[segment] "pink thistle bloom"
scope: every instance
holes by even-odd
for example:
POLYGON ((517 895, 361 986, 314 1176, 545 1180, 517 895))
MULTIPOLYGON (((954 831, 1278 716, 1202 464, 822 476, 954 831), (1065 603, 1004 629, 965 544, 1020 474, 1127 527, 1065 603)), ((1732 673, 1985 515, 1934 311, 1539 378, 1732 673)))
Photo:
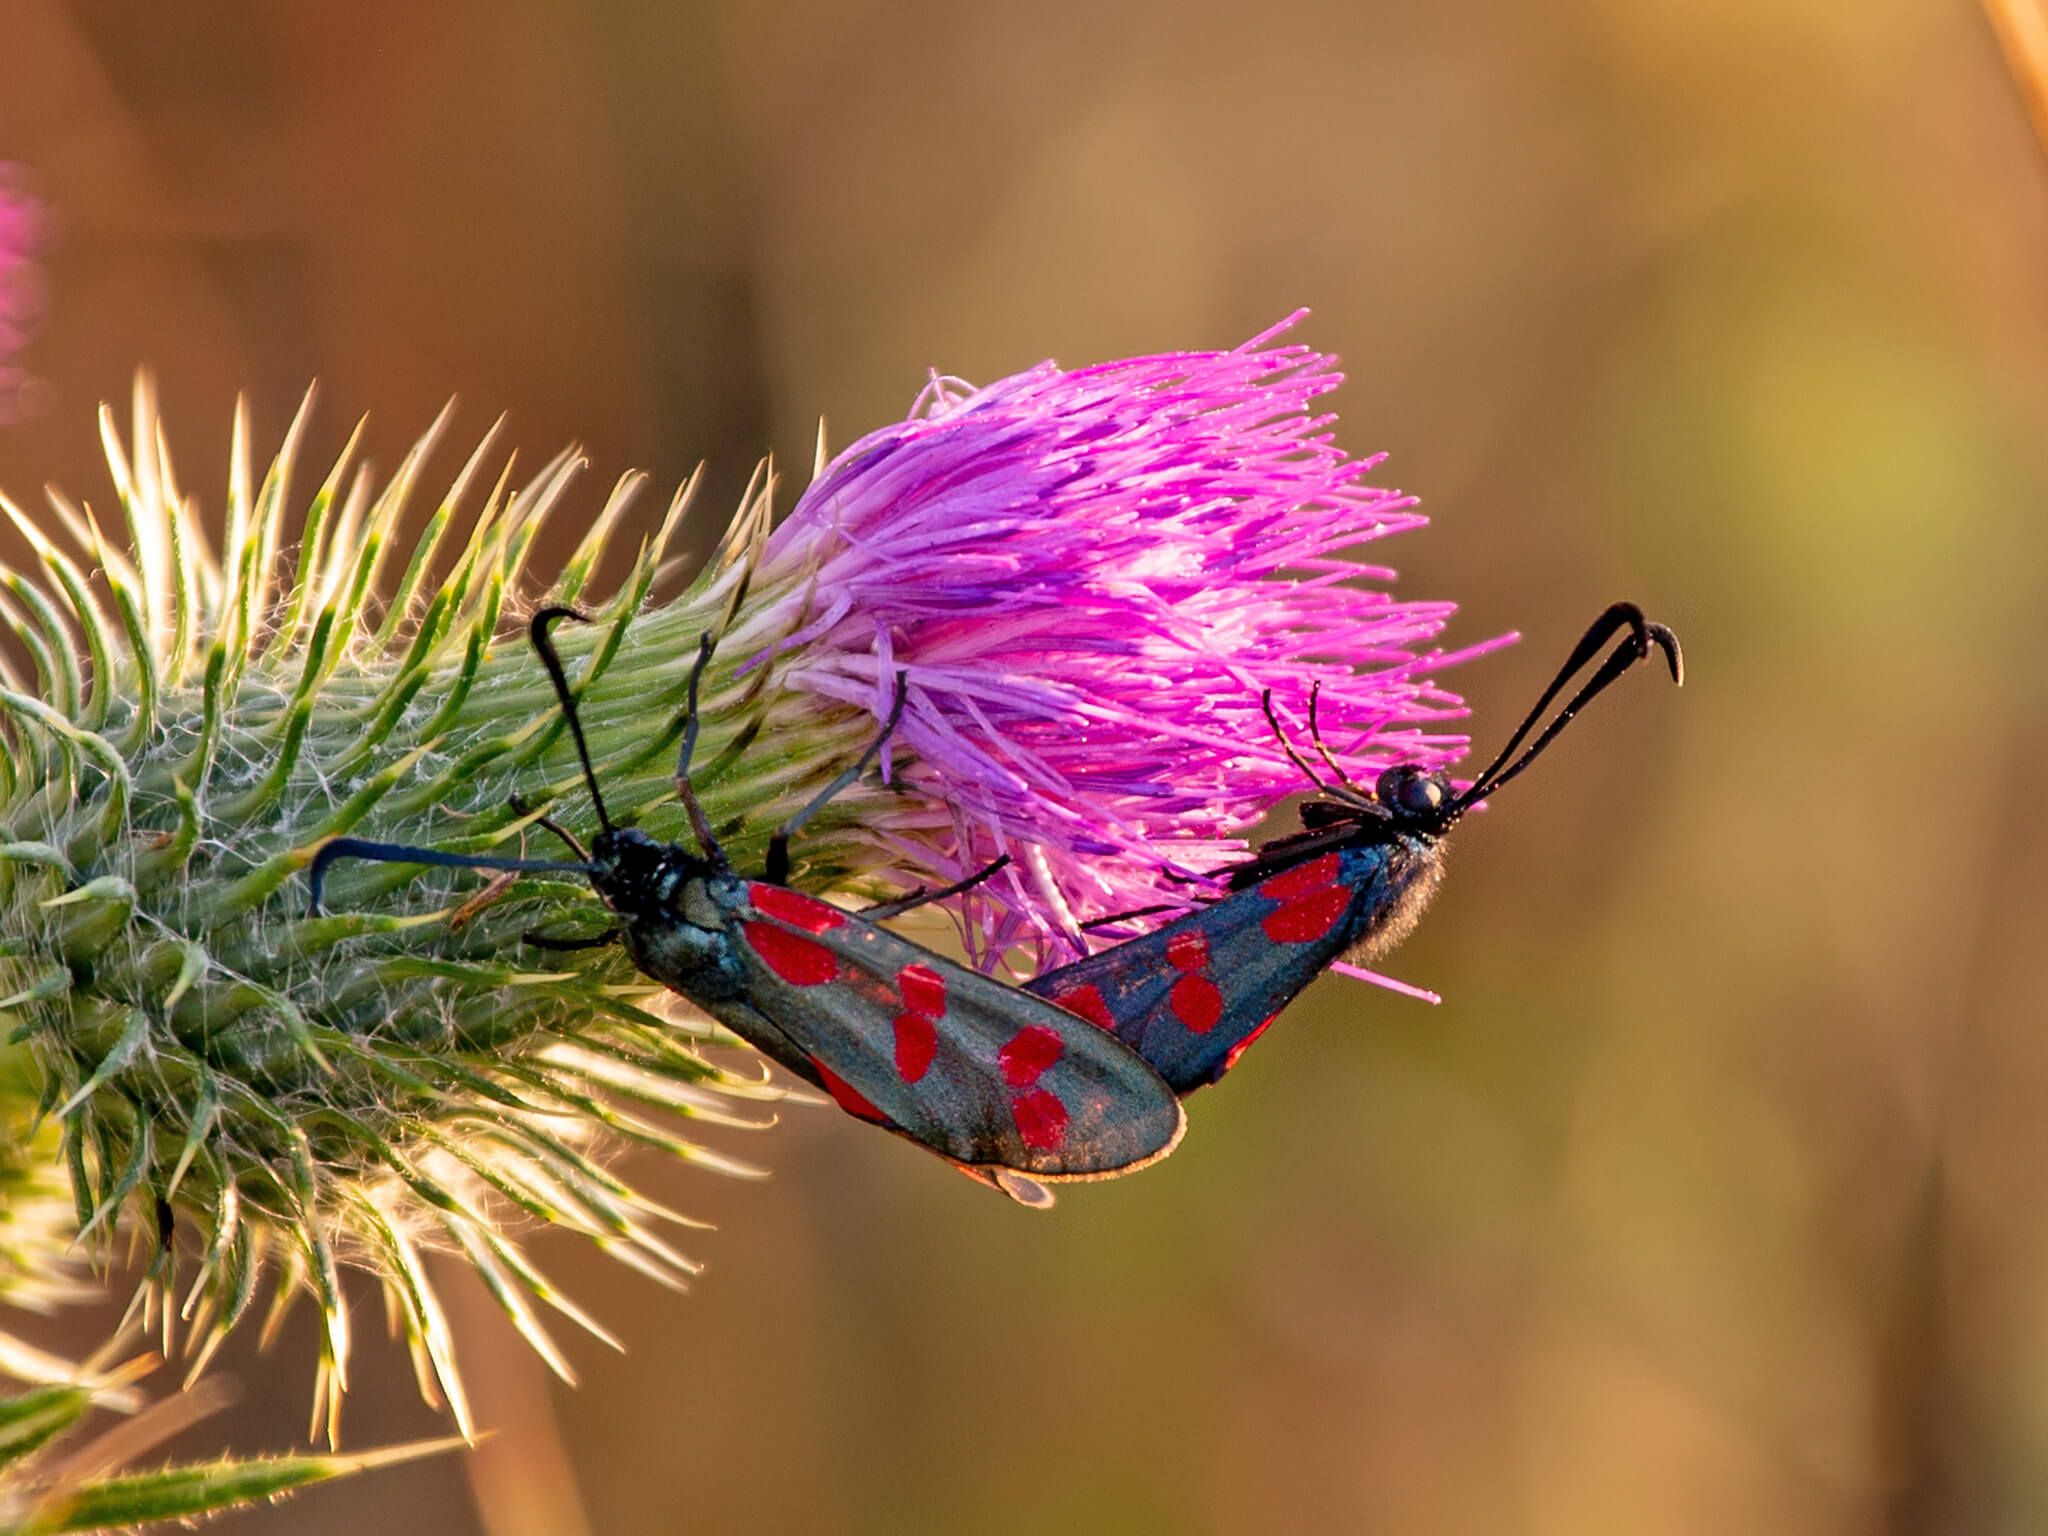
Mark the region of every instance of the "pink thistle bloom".
POLYGON ((28 376, 13 362, 26 343, 41 309, 41 285, 33 260, 41 245, 44 225, 44 207, 31 191, 27 171, 15 163, 0 161, 0 423, 12 422, 28 376))
POLYGON ((1205 874, 1243 855, 1243 834, 1283 797, 1308 788, 1262 713, 1264 690, 1302 742, 1312 685, 1325 738, 1348 772, 1366 782, 1394 762, 1444 767, 1466 751, 1468 738, 1445 728, 1465 707, 1433 674, 1512 639, 1511 635, 1450 655, 1433 645, 1455 605, 1397 600, 1381 588, 1395 572, 1352 558, 1357 548, 1424 523, 1412 497, 1365 483, 1380 460, 1346 454, 1314 402, 1342 382, 1333 357, 1274 341, 1298 316, 1230 351, 1170 353, 1065 370, 1049 362, 982 388, 935 375, 906 420, 867 435, 828 463, 769 542, 753 586, 789 595, 743 623, 738 653, 774 658, 778 685, 887 714, 897 670, 909 672, 909 705, 894 745, 911 755, 896 781, 950 807, 950 826, 871 811, 869 825, 904 869, 950 881, 1007 852, 1015 863, 970 898, 969 939, 985 961, 1026 942, 1042 964, 1084 952, 1087 921, 1200 893, 1205 874))

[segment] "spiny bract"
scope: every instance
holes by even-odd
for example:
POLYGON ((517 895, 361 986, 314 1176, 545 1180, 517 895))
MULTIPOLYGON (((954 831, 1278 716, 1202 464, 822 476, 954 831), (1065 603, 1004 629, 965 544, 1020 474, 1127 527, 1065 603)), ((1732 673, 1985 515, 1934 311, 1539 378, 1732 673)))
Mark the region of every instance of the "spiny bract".
MULTIPOLYGON (((224 544, 217 559, 177 483, 149 389, 139 385, 129 447, 104 411, 101 425, 130 542, 117 548, 91 511, 51 494, 53 516, 102 574, 104 587, 11 501, 0 506, 37 555, 45 579, 0 572, 0 612, 34 677, 9 657, 0 698, 8 748, 0 763, 0 1015, 41 1068, 42 1110, 61 1124, 80 1236, 104 1251, 124 1210, 153 1237, 168 1218, 139 1302, 185 1322, 194 1375, 267 1286, 273 1317, 302 1290, 316 1297, 325 1325, 315 1423, 337 1409, 350 1351, 342 1265, 377 1274, 413 1348, 422 1387, 469 1423, 440 1310, 418 1255, 429 1244, 459 1249, 557 1372, 568 1368, 535 1314, 540 1302, 602 1333, 545 1281, 504 1230, 508 1213, 574 1228, 652 1276, 675 1281, 693 1268, 655 1229, 674 1219, 599 1165, 587 1143, 598 1128, 727 1172, 747 1169, 645 1118, 642 1105, 720 1125, 761 1125, 734 1102, 775 1096, 756 1073, 721 1069, 698 1052, 721 1038, 708 1022, 678 1015, 615 951, 541 956, 518 945, 524 929, 591 908, 577 881, 523 880, 494 902, 458 907, 476 881, 379 866, 337 874, 325 916, 307 917, 303 870, 322 839, 349 831, 465 849, 520 847, 533 817, 581 788, 544 677, 499 621, 537 533, 581 466, 567 451, 516 490, 507 465, 457 541, 459 510, 484 469, 488 435, 442 494, 381 609, 370 601, 445 414, 378 492, 347 449, 307 504, 296 566, 284 580, 278 551, 306 409, 259 482, 252 473, 246 415, 237 412, 224 544)), ((754 494, 685 596, 650 608, 648 596, 688 501, 687 485, 588 630, 563 637, 610 794, 658 834, 677 831, 667 780, 695 638, 732 622, 769 523, 766 494, 754 494)), ((860 750, 873 727, 856 709, 805 707, 802 729, 762 734, 773 698, 770 668, 737 680, 727 664, 706 679, 700 783, 714 818, 770 826, 860 750)), ((640 481, 621 479, 547 596, 585 602, 593 568, 640 481)), ((804 846, 820 884, 846 869, 844 842, 827 823, 804 846)))

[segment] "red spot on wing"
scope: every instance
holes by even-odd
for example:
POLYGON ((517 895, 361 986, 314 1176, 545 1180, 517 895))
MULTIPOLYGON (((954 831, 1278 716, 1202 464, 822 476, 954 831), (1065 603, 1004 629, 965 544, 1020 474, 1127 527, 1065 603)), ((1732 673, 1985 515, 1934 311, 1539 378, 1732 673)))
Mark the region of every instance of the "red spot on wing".
POLYGON ((748 885, 749 900, 758 911, 814 934, 825 932, 844 924, 845 914, 830 905, 785 887, 762 882, 755 882, 748 885))
POLYGON ((1033 1025, 1022 1029, 998 1052, 998 1063, 1006 1082, 1013 1088, 1028 1088, 1064 1054, 1065 1046, 1059 1035, 1049 1028, 1033 1025))
POLYGON ((842 1078, 814 1056, 811 1061, 826 1089, 843 1110, 857 1118, 877 1124, 889 1124, 888 1117, 842 1078))
POLYGON ((1049 1091, 1040 1089, 1017 1095, 1013 1102, 1013 1110, 1020 1137, 1026 1147, 1036 1151, 1049 1151, 1057 1148, 1064 1140, 1069 1120, 1068 1111, 1060 1099, 1049 1091))
POLYGON ((808 987, 832 982, 838 975, 838 959, 830 950, 814 941, 767 922, 742 922, 742 933, 748 944, 772 973, 791 985, 808 987))
POLYGON ((942 975, 926 965, 913 963, 904 967, 897 974, 897 984, 904 1006, 914 1013, 936 1018, 944 1013, 946 1006, 946 982, 942 975))
POLYGON ((1105 1030, 1114 1031, 1115 1021, 1107 1003, 1099 989, 1094 984, 1083 984, 1060 992, 1052 999, 1057 1005, 1105 1030))
POLYGON ((917 1083, 926 1074, 936 1054, 937 1038, 933 1020, 921 1014, 906 1012, 897 1015, 894 1021, 895 1068, 906 1083, 917 1083))
POLYGON ((1198 930, 1190 930, 1176 934, 1167 941, 1166 950, 1168 961, 1175 969, 1185 972, 1199 971, 1208 964, 1210 951, 1207 935, 1198 930))
POLYGON ((1232 1068, 1244 1053, 1274 1022, 1278 1016, 1277 1012, 1265 1019, 1253 1030, 1230 1049, 1225 1058, 1212 1077, 1212 1081, 1219 1079, 1232 1068))
POLYGON ((1340 854, 1330 853, 1268 879, 1258 887, 1261 893, 1271 899, 1284 902, 1294 898, 1320 893, 1337 884, 1340 872, 1340 854))
MULTIPOLYGON (((1270 940, 1281 943, 1308 943, 1321 938, 1333 928, 1349 907, 1353 895, 1346 887, 1339 886, 1292 898, 1266 915, 1262 921, 1262 929, 1270 940)), ((1263 894, 1271 894, 1269 888, 1275 881, 1260 889, 1263 894)))
POLYGON ((897 984, 905 1009, 894 1019, 895 1063, 899 1074, 907 1084, 919 1082, 930 1068, 937 1051, 936 1021, 946 1007, 946 982, 942 975, 928 966, 915 962, 898 970, 897 984))
POLYGON ((1183 975, 1173 986, 1169 994, 1169 1006, 1180 1023, 1192 1033, 1205 1034, 1216 1025, 1223 1013, 1223 1000, 1218 986, 1205 975, 1183 975))

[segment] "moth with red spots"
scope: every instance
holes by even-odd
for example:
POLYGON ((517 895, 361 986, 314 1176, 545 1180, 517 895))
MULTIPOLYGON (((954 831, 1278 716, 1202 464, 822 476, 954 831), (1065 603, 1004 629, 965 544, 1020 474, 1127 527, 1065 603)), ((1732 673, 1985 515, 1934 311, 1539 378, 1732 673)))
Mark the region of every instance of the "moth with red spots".
POLYGON ((529 636, 553 683, 584 771, 601 829, 587 850, 562 828, 542 819, 576 853, 574 862, 471 856, 353 838, 334 838, 319 850, 309 872, 317 912, 324 873, 339 858, 529 872, 584 874, 621 925, 594 940, 527 939, 557 950, 621 941, 639 970, 691 1001, 794 1074, 827 1091, 846 1112, 905 1137, 1028 1205, 1051 1203, 1036 1181, 1096 1179, 1129 1173, 1171 1152, 1185 1125, 1176 1093, 1130 1048, 1059 1006, 968 969, 880 927, 878 919, 967 889, 1000 865, 950 887, 856 914, 788 887, 788 841, 816 811, 865 772, 894 728, 907 701, 902 675, 890 721, 862 758, 830 783, 771 839, 766 878, 748 879, 731 868, 692 790, 688 768, 697 733, 696 688, 711 651, 707 637, 692 670, 675 786, 702 852, 609 821, 577 711, 548 627, 574 610, 548 607, 533 615, 529 636))
POLYGON ((1506 746, 1466 790, 1458 794, 1444 775, 1401 765, 1386 770, 1370 792, 1346 779, 1312 728, 1318 748, 1338 780, 1327 784, 1284 738, 1268 695, 1267 712, 1286 750, 1321 794, 1302 805, 1303 831, 1268 844, 1225 876, 1227 894, 1155 931, 1035 978, 1026 988, 1092 1021, 1137 1051, 1181 1096, 1221 1078, 1296 995, 1340 957, 1364 963, 1393 947, 1411 931, 1441 880, 1444 836, 1468 809, 1523 771, 1589 701, 1655 650, 1663 653, 1675 681, 1682 682, 1682 655, 1675 635, 1630 603, 1616 603, 1597 619, 1506 746), (1627 635, 1518 759, 1513 756, 1559 693, 1623 629, 1627 635))

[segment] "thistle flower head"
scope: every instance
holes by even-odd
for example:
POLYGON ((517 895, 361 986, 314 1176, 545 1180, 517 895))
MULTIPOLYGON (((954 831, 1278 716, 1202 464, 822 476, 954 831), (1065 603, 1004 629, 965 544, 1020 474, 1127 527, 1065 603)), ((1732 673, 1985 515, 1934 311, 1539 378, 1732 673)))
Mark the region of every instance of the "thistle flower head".
MULTIPOLYGON (((696 1268, 662 1230, 680 1220, 605 1169, 598 1136, 651 1145, 715 1171, 752 1170, 678 1132, 677 1119, 745 1129, 767 1123, 748 1103, 778 1096, 753 1068, 723 1069, 701 1053, 725 1036, 667 1011, 666 995, 613 955, 536 966, 518 939, 541 915, 585 905, 575 884, 536 880, 465 910, 477 887, 379 866, 335 882, 332 915, 308 917, 302 871, 327 837, 358 829, 457 849, 516 848, 533 816, 579 784, 551 697, 522 647, 496 638, 534 539, 580 467, 564 453, 515 491, 507 464, 480 498, 490 436, 466 459, 426 520, 381 610, 371 602, 445 417, 377 488, 346 449, 305 505, 297 558, 279 556, 306 410, 260 479, 238 413, 222 545, 216 551, 177 479, 151 392, 139 385, 129 443, 101 416, 127 547, 112 542, 92 509, 52 493, 47 527, 2 496, 0 510, 36 555, 42 577, 0 570, 0 617, 16 647, 0 669, 0 1023, 39 1073, 41 1110, 60 1131, 73 1243, 105 1256, 123 1219, 148 1241, 141 1319, 187 1349, 195 1379, 229 1331, 269 1300, 267 1329, 299 1295, 312 1295, 325 1323, 315 1419, 334 1431, 352 1339, 341 1268, 374 1272, 414 1353, 422 1391, 470 1422, 440 1307, 420 1258, 431 1247, 463 1254, 534 1347, 565 1377, 568 1362, 541 1320, 547 1309, 610 1339, 530 1263, 512 1233, 521 1221, 567 1226, 655 1278, 677 1286, 696 1268)), ((730 549, 685 597, 649 614, 642 609, 687 499, 679 496, 619 588, 569 649, 592 702, 593 736, 628 799, 666 775, 642 761, 675 737, 636 712, 679 695, 684 638, 717 622, 742 579, 743 555, 730 549)), ((622 478, 549 591, 575 602, 640 482, 622 478)))
POLYGON ((1397 600, 1360 580, 1392 578, 1349 552, 1423 522, 1411 497, 1366 483, 1378 460, 1347 455, 1313 404, 1342 380, 1330 357, 1273 339, 1280 327, 1232 350, 1142 357, 1069 371, 1048 363, 980 389, 935 376, 907 420, 867 435, 828 463, 766 546, 756 587, 783 591, 736 640, 782 631, 766 647, 788 688, 885 712, 897 670, 908 672, 911 702, 897 738, 921 818, 874 817, 875 834, 901 869, 955 878, 1006 852, 1016 863, 978 894, 979 937, 993 951, 1036 938, 1042 960, 1079 950, 1080 923, 1183 894, 1189 878, 1242 854, 1241 832, 1283 795, 1306 787, 1261 707, 1269 689, 1281 717, 1301 726, 1314 688, 1320 724, 1344 768, 1366 780, 1395 761, 1439 768, 1464 752, 1466 739, 1443 728, 1463 707, 1431 675, 1453 659, 1429 648, 1453 605, 1397 600))
MULTIPOLYGON (((521 853, 544 815, 588 834, 593 811, 547 680, 506 622, 542 523, 565 502, 580 462, 566 452, 523 481, 491 463, 495 430, 462 461, 399 559, 445 416, 378 486, 346 450, 305 500, 297 465, 304 410, 260 475, 240 412, 218 545, 179 484, 152 395, 138 387, 130 440, 101 417, 125 540, 88 507, 52 493, 47 519, 0 499, 40 574, 0 570, 0 733, 0 1024, 33 1059, 86 1249, 102 1252, 124 1219, 152 1255, 137 1306, 202 1368, 237 1322, 310 1294, 325 1322, 316 1415, 333 1427, 350 1355, 343 1266, 378 1276, 429 1395, 445 1395, 466 1428, 460 1378, 420 1253, 433 1246, 464 1256, 526 1337, 566 1376, 544 1310, 608 1335, 540 1276, 515 1237, 520 1223, 560 1224, 671 1284, 694 1269, 664 1232, 678 1220, 609 1170, 602 1149, 637 1142, 728 1173, 750 1171, 677 1126, 752 1127, 776 1091, 755 1068, 706 1053, 733 1042, 605 949, 538 954, 521 935, 601 930, 609 917, 580 880, 354 863, 332 872, 327 915, 308 917, 302 873, 323 841, 343 833, 464 853, 521 853)), ((1311 404, 1338 381, 1330 360, 1264 336, 1230 352, 1175 354, 1065 372, 1049 364, 980 390, 937 378, 909 420, 865 438, 828 465, 775 532, 761 479, 701 574, 672 598, 653 594, 691 488, 679 493, 614 592, 594 596, 590 578, 640 485, 621 478, 563 567, 530 596, 585 607, 596 622, 557 630, 608 806, 660 838, 689 835, 671 783, 691 657, 711 637, 692 780, 735 865, 756 869, 769 835, 868 748, 902 670, 910 706, 883 781, 857 782, 810 823, 797 847, 796 883, 822 893, 948 882, 1004 851, 1017 861, 969 917, 984 952, 1071 944, 1088 918, 1160 900, 1243 848, 1236 834, 1300 782, 1260 705, 1299 725, 1313 687, 1334 757, 1361 776, 1394 759, 1438 766, 1462 749, 1431 642, 1450 607, 1394 602, 1346 552, 1419 521, 1407 497, 1370 487, 1311 404)))

